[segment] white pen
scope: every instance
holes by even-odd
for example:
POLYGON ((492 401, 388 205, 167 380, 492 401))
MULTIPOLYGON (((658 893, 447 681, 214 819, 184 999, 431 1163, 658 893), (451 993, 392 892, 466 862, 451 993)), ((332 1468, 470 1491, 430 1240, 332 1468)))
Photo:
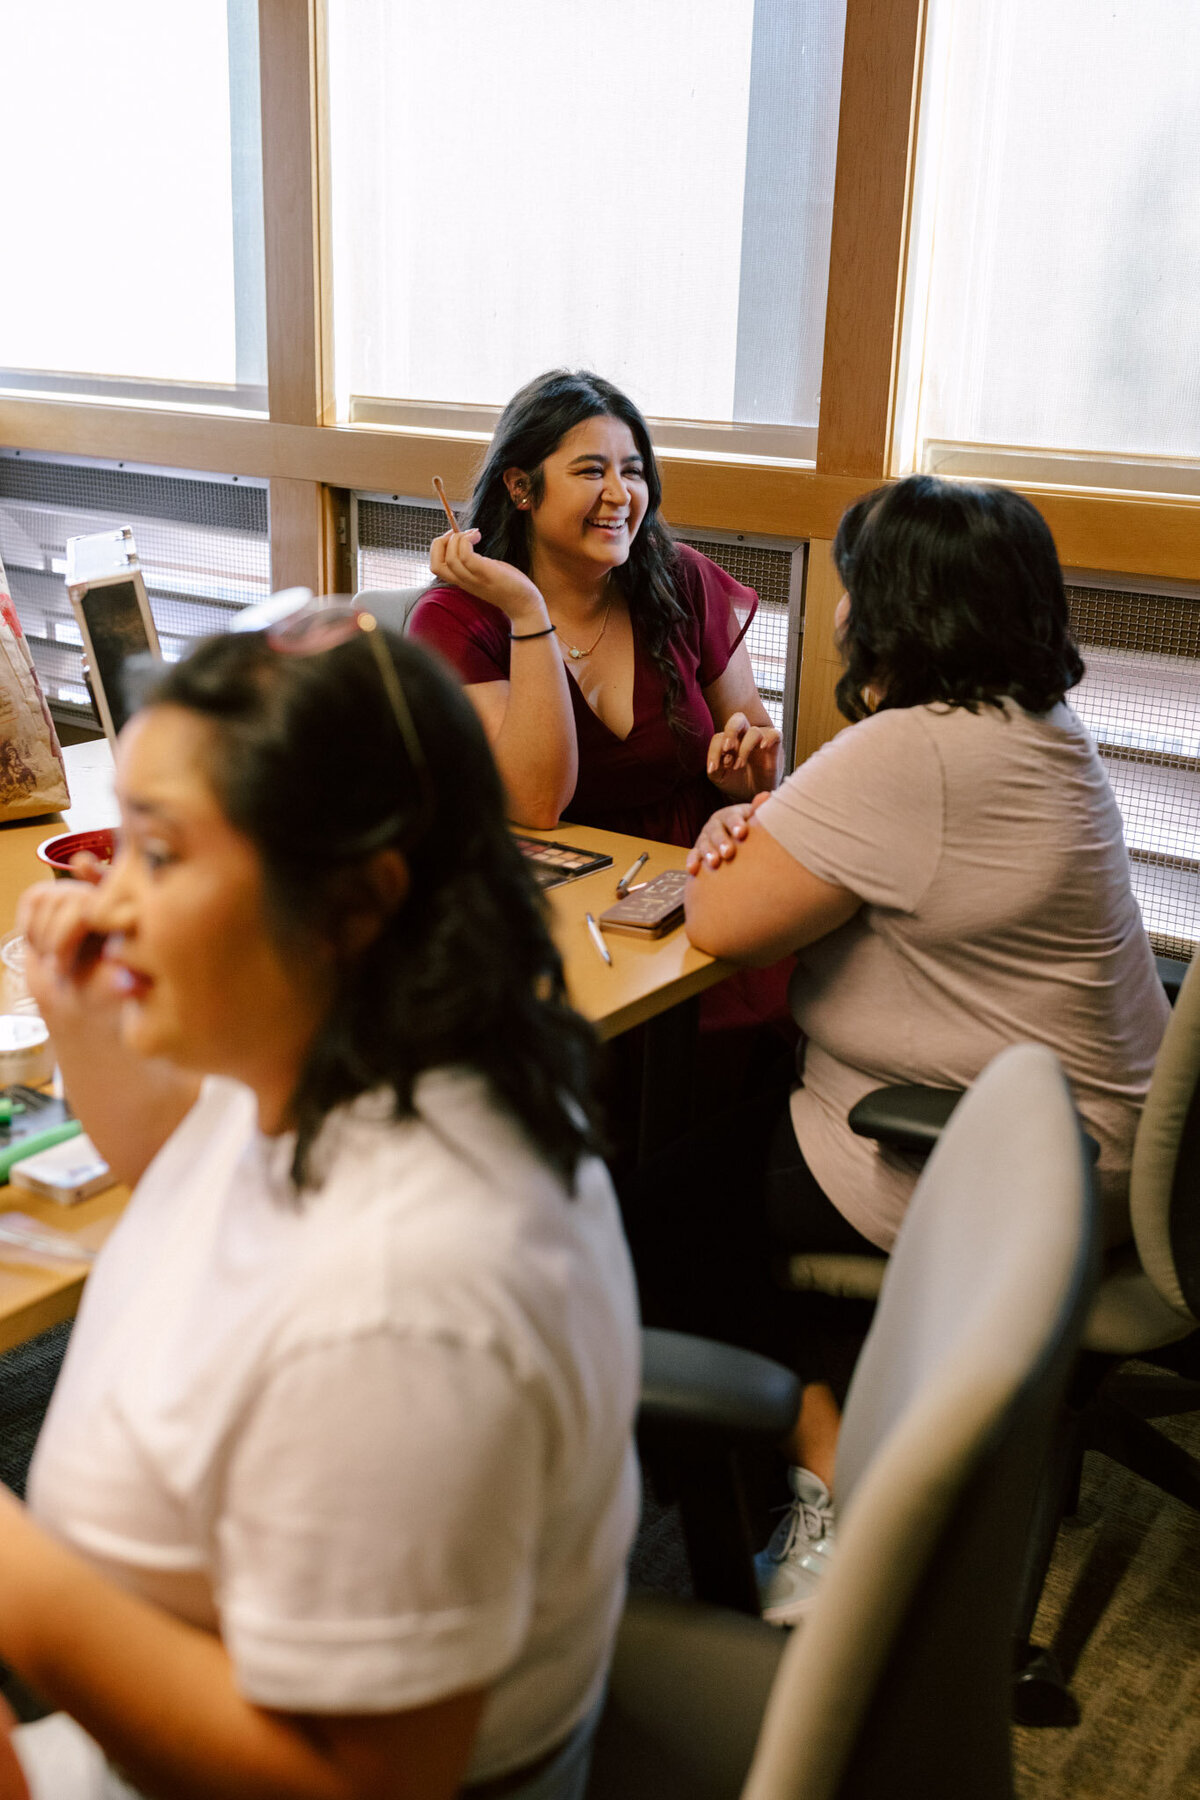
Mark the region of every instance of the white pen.
POLYGON ((595 947, 605 963, 611 966, 612 962, 612 957, 599 926, 593 914, 589 911, 585 913, 585 921, 595 947))
POLYGON ((618 898, 624 898, 628 892, 631 884, 638 873, 648 860, 648 853, 644 852, 638 856, 634 863, 618 881, 616 891, 618 898))

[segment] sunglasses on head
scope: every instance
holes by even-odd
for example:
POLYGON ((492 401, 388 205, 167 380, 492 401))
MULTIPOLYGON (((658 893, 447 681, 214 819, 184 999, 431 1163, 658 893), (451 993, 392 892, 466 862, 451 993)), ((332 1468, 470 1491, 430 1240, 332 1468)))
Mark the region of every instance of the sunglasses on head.
MULTIPOLYGON (((306 596, 293 609, 280 614, 272 601, 254 610, 258 616, 253 622, 244 614, 238 623, 242 629, 264 627, 268 647, 282 655, 315 656, 355 640, 361 633, 368 645, 409 763, 420 790, 421 804, 411 838, 421 835, 430 823, 434 804, 432 778, 394 657, 375 616, 346 597, 306 596)), ((273 596, 275 602, 291 597, 273 596)), ((293 591, 299 599, 306 591, 293 591)))

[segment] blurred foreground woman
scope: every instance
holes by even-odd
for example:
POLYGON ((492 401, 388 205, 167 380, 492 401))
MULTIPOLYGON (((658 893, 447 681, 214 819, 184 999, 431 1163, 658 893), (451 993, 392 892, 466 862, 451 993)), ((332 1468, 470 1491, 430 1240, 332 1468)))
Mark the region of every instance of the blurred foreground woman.
POLYGON ((500 784, 471 705, 419 648, 376 630, 370 616, 318 602, 280 627, 208 641, 160 678, 117 746, 122 845, 105 880, 38 887, 23 905, 32 976, 78 1111, 117 1173, 138 1189, 93 1273, 31 1473, 29 1513, 10 1500, 0 1511, 0 1655, 62 1712, 13 1736, 35 1796, 204 1795, 568 1799, 581 1794, 637 1506, 630 1429, 637 1391, 636 1304, 611 1188, 592 1147, 589 1031, 566 1005, 559 961, 504 819, 500 784))

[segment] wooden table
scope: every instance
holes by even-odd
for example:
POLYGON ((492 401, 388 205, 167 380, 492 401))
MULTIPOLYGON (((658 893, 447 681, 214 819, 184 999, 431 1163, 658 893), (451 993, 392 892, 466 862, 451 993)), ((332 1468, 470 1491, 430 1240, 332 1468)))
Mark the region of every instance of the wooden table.
MULTIPOLYGON (((545 835, 613 855, 613 866, 549 891, 554 934, 563 958, 571 1001, 606 1040, 653 1020, 658 1038, 647 1049, 644 1106, 648 1115, 672 1107, 695 1021, 681 1005, 725 977, 729 968, 689 946, 682 929, 645 943, 626 936, 610 936, 611 968, 600 959, 583 920, 587 910, 597 915, 615 900, 615 882, 644 849, 649 855, 640 880, 683 865, 683 849, 580 826, 563 826, 545 835)), ((56 833, 116 824, 118 813, 112 790, 112 761, 106 740, 100 739, 65 750, 72 805, 62 816, 0 825, 0 921, 12 921, 21 892, 48 873, 35 854, 38 845, 56 833)), ((0 1352, 75 1314, 88 1268, 86 1262, 41 1267, 9 1257, 0 1243, 0 1352)), ((0 1210, 19 1210, 95 1249, 101 1244, 128 1199, 128 1190, 119 1186, 69 1208, 0 1186, 0 1210)))
MULTIPOLYGON (((66 756, 73 805, 64 814, 29 822, 0 823, 0 922, 11 923, 21 894, 29 885, 50 873, 36 856, 37 845, 61 831, 86 829, 116 822, 117 810, 112 793, 112 762, 106 740, 69 747, 66 756)), ((89 1263, 34 1265, 0 1243, 0 1352, 75 1314, 89 1263)), ((0 1211, 19 1211, 37 1218, 45 1226, 70 1233, 91 1250, 100 1246, 128 1199, 128 1190, 118 1185, 70 1208, 0 1185, 0 1211)))
POLYGON ((719 982, 730 973, 730 967, 691 947, 681 927, 654 941, 613 933, 605 938, 613 960, 611 967, 602 960, 586 927, 584 916, 589 910, 597 917, 616 900, 616 882, 644 851, 649 858, 638 876, 639 882, 684 865, 686 853, 682 848, 590 827, 562 824, 552 832, 526 833, 613 855, 613 866, 548 890, 555 940, 563 958, 568 989, 573 1004, 606 1040, 655 1018, 719 982))

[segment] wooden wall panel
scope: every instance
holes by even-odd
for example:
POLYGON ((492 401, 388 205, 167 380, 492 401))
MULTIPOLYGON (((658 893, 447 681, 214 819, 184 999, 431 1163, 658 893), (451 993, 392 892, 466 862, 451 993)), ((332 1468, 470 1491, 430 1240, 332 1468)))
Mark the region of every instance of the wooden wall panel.
MULTIPOLYGON (((300 427, 262 420, 54 400, 0 397, 0 444, 29 451, 117 459, 173 468, 309 481, 350 489, 427 497, 433 473, 441 473, 454 500, 467 495, 484 448, 482 441, 360 427, 300 427)), ((775 466, 753 466, 663 457, 666 515, 675 525, 795 538, 831 539, 842 512, 853 499, 876 484, 872 479, 775 466)), ((1034 488, 1023 489, 1046 516, 1065 565, 1150 577, 1200 582, 1200 499, 1034 488)))
POLYGON ((1200 582, 1200 500, 1151 498, 1032 488, 1021 489, 1043 514, 1053 533, 1061 562, 1066 566, 1200 582))
POLYGON ((270 483, 269 512, 271 584, 273 591, 295 586, 307 587, 314 592, 329 591, 326 564, 325 536, 326 518, 322 486, 315 483, 276 477, 270 483))
POLYGON ((834 612, 844 590, 832 560, 830 540, 814 540, 809 543, 805 583, 805 600, 795 753, 796 767, 849 723, 838 711, 833 693, 843 667, 834 642, 834 612))
POLYGON ((874 484, 859 478, 817 473, 813 470, 689 461, 664 455, 661 461, 664 492, 663 512, 670 522, 678 527, 729 530, 803 540, 815 536, 831 538, 846 506, 874 484))
MULTIPOLYGON (((262 127, 269 414, 273 425, 319 428, 333 422, 331 282, 328 223, 329 188, 324 0, 259 0, 260 76, 262 127)), ((274 590, 299 584, 324 593, 338 586, 338 544, 326 537, 336 517, 318 480, 270 474, 271 579, 274 590)))
POLYGON ((273 420, 300 425, 320 425, 333 420, 331 310, 328 265, 328 184, 325 129, 324 8, 320 0, 259 0, 259 10, 269 407, 273 420))
POLYGON ((817 470, 881 478, 888 465, 900 309, 909 220, 912 152, 924 24, 924 0, 848 0, 847 8, 817 455, 817 470))
POLYGON ((332 594, 352 594, 357 588, 357 570, 351 536, 351 496, 349 490, 340 487, 324 486, 320 490, 322 513, 322 541, 324 560, 321 591, 332 594))

